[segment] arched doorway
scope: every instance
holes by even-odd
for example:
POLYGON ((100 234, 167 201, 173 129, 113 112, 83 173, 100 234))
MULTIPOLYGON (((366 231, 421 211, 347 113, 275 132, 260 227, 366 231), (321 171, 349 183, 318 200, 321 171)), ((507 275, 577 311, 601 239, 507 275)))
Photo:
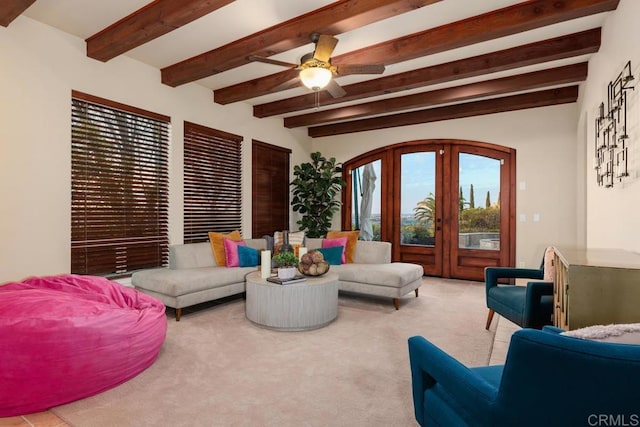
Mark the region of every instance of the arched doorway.
POLYGON ((475 141, 439 139, 406 142, 371 151, 344 163, 343 174, 347 185, 343 195, 342 229, 360 229, 362 239, 388 241, 393 243, 393 260, 423 264, 426 275, 483 281, 484 266, 513 266, 515 259, 515 149, 475 141))

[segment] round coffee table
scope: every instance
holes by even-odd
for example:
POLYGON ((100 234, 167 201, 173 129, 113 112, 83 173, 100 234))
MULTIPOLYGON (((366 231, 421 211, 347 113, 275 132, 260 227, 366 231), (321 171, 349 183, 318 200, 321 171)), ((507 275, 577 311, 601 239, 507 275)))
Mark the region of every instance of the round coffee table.
POLYGON ((260 272, 254 272, 246 276, 246 317, 253 323, 266 328, 289 331, 300 331, 320 328, 327 325, 337 317, 338 295, 338 275, 334 273, 328 273, 317 278, 307 277, 305 281, 286 285, 275 284, 261 278, 260 272))

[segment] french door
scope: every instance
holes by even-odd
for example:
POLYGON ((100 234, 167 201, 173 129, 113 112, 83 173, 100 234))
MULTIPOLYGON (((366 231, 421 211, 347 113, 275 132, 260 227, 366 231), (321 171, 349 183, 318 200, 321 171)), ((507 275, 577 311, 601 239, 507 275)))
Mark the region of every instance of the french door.
MULTIPOLYGON (((484 267, 513 265, 515 258, 515 195, 514 191, 515 171, 515 152, 508 148, 469 141, 447 140, 433 140, 404 143, 385 148, 345 163, 345 178, 351 186, 368 165, 375 165, 381 178, 376 182, 382 190, 380 206, 374 208, 381 213, 374 217, 380 224, 376 239, 393 242, 393 260, 421 264, 427 275, 483 281, 484 267)), ((362 205, 356 185, 352 188, 347 186, 342 228, 359 228, 367 225, 366 221, 352 221, 357 212, 353 205, 362 205)), ((361 231, 361 237, 367 238, 368 233, 361 231)))

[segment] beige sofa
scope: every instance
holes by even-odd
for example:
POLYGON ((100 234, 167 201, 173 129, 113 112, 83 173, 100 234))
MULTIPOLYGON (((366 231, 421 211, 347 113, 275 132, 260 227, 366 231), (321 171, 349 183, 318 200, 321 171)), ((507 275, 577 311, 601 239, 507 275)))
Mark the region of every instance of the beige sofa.
MULTIPOLYGON (((229 268, 217 265, 212 252, 210 242, 189 244, 171 245, 169 249, 169 267, 140 271, 132 274, 132 283, 135 288, 159 299, 167 306, 176 309, 176 321, 180 320, 182 308, 201 303, 245 292, 245 276, 251 272, 256 271, 258 267, 237 267, 229 268)), ((245 239, 246 245, 258 249, 266 249, 267 243, 265 239, 245 239)))
MULTIPOLYGON (((354 263, 350 263, 330 266, 330 271, 339 274, 339 290, 344 291, 392 298, 395 308, 399 309, 400 298, 413 290, 418 297, 418 289, 421 285, 424 272, 421 265, 397 262, 391 262, 391 243, 372 241, 357 241, 354 256, 354 263)), ((322 244, 322 239, 307 238, 304 245, 310 250, 320 248, 322 244)))
MULTIPOLYGON (((134 273, 132 277, 132 283, 136 289, 160 299, 166 306, 176 309, 176 321, 180 320, 182 308, 245 292, 245 275, 257 270, 257 267, 233 267, 217 266, 209 242, 169 246, 169 267, 146 270, 134 273)), ((357 241, 354 263, 331 266, 331 271, 339 275, 339 290, 392 298, 395 308, 399 310, 399 299, 413 290, 418 297, 418 289, 422 282, 423 269, 420 265, 391 262, 391 244, 386 242, 373 242, 357 241)), ((245 239, 246 245, 259 249, 267 249, 268 242, 264 239, 245 239)), ((321 247, 322 239, 306 238, 306 247, 313 249, 321 247)))

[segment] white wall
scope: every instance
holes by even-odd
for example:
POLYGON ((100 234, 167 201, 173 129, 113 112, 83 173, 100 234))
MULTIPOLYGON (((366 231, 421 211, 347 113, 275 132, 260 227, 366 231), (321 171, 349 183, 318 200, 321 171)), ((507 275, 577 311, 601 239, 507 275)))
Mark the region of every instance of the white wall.
POLYGON ((637 21, 640 16, 640 0, 621 0, 615 13, 609 15, 603 27, 601 49, 589 60, 589 78, 580 90, 579 108, 580 120, 577 129, 579 146, 578 157, 583 168, 578 171, 578 182, 583 183, 586 193, 586 199, 581 201, 581 207, 584 212, 585 221, 581 231, 585 236, 583 240, 589 248, 618 248, 640 252, 640 77, 640 26, 637 21), (595 119, 598 106, 603 100, 606 104, 608 83, 616 78, 625 64, 630 59, 636 88, 628 94, 628 128, 630 149, 629 164, 632 176, 621 184, 615 183, 613 188, 597 187, 595 171, 592 167, 594 157, 595 119))
MULTIPOLYGON (((518 186, 523 181, 527 189, 516 191, 517 219, 521 214, 526 216, 526 222, 516 221, 516 266, 523 262, 528 267, 538 267, 545 247, 549 245, 567 246, 576 244, 576 164, 575 157, 576 147, 575 130, 577 119, 577 108, 575 104, 565 105, 532 109, 381 130, 313 139, 313 149, 321 152, 326 156, 335 156, 341 163, 375 148, 402 142, 420 139, 446 138, 472 140, 496 144, 516 149, 517 165, 516 169, 518 186), (540 215, 540 222, 532 222, 534 212, 540 215)), ((333 227, 340 227, 338 215, 333 227)))
MULTIPOLYGON (((621 248, 639 251, 640 171, 640 87, 630 94, 631 163, 635 177, 623 185, 608 189, 596 187, 593 168, 593 122, 597 106, 606 96, 607 83, 615 77, 627 60, 631 60, 636 81, 640 80, 640 26, 635 22, 640 14, 640 1, 621 0, 617 10, 604 22, 602 48, 590 60, 588 81, 581 86, 579 104, 535 109, 310 140, 302 130, 286 130, 279 119, 254 119, 249 105, 243 104, 222 106, 212 103, 212 92, 193 83, 175 89, 161 84, 159 70, 124 57, 118 57, 105 64, 86 57, 84 41, 21 16, 0 32, 0 283, 33 275, 68 272, 70 255, 70 91, 77 90, 170 116, 172 120, 170 184, 170 238, 172 243, 182 242, 182 121, 187 120, 244 136, 243 160, 246 172, 251 170, 250 142, 252 138, 293 149, 292 166, 307 160, 312 149, 344 161, 378 147, 414 139, 455 138, 483 141, 517 149, 517 182, 526 182, 526 190, 517 190, 517 215, 526 214, 527 222, 517 222, 516 262, 536 267, 543 247, 549 244, 621 248), (541 221, 536 224, 530 220, 534 213, 540 213, 541 221)), ((245 173, 243 188, 243 228, 246 235, 251 232, 251 190, 250 173, 245 173)), ((333 226, 340 226, 338 214, 333 226)), ((292 215, 292 230, 297 216, 292 215)))
POLYGON ((0 26, 0 282, 22 279, 26 276, 65 273, 70 269, 70 128, 71 90, 77 90, 172 117, 170 168, 170 220, 169 235, 171 243, 182 243, 182 150, 183 120, 189 121, 244 136, 243 229, 245 235, 251 235, 251 142, 253 138, 292 149, 292 165, 308 160, 311 142, 303 131, 291 131, 284 128, 280 119, 257 119, 252 117, 251 107, 246 104, 222 106, 213 103, 211 91, 194 83, 175 88, 160 84, 159 70, 125 57, 119 57, 105 63, 86 58, 84 41, 24 17, 19 17, 7 28, 0 26))

